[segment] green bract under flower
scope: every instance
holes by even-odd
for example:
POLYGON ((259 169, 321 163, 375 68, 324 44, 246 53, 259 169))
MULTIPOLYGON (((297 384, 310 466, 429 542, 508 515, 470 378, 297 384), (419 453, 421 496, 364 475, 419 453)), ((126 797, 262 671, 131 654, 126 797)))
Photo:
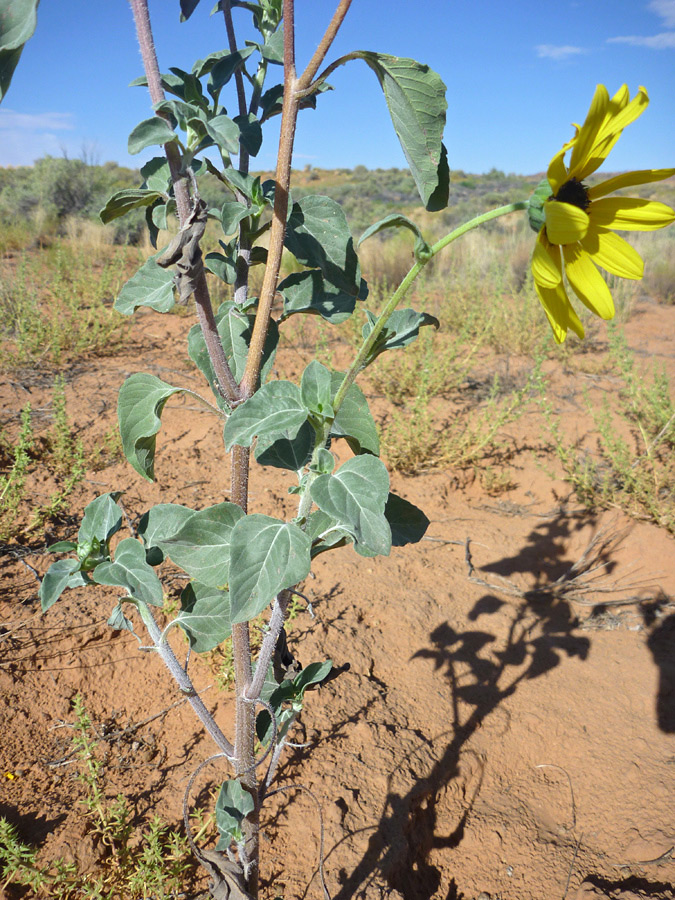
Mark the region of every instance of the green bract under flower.
POLYGON ((563 267, 569 285, 585 306, 604 320, 614 316, 614 305, 610 291, 597 267, 620 277, 639 280, 643 274, 643 262, 637 251, 614 231, 653 230, 667 226, 675 220, 675 212, 664 204, 639 198, 607 197, 617 189, 658 181, 675 174, 675 169, 654 169, 628 172, 591 187, 584 181, 600 167, 626 127, 647 109, 648 97, 643 87, 631 101, 626 84, 610 100, 606 87, 598 85, 583 127, 575 126, 576 134, 551 160, 545 181, 541 182, 530 200, 528 212, 530 224, 539 233, 531 264, 535 287, 558 343, 564 341, 570 328, 582 339, 584 329, 569 299, 563 280, 563 267), (563 158, 571 150, 568 167, 563 158))
POLYGON ((530 226, 537 234, 545 223, 545 216, 544 207, 545 203, 552 195, 552 189, 547 179, 542 179, 529 199, 528 210, 528 218, 530 226))

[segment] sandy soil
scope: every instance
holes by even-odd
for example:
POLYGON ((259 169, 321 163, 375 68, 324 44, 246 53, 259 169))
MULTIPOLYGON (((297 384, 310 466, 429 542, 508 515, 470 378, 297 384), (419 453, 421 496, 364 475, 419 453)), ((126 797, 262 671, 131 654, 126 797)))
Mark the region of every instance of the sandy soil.
MULTIPOLYGON (((426 539, 416 546, 394 549, 389 559, 363 560, 349 548, 317 559, 316 576, 303 585, 317 618, 301 612, 291 625, 289 644, 303 664, 328 658, 350 670, 311 696, 296 739, 310 745, 286 757, 278 783, 306 785, 318 799, 324 814, 326 876, 332 900, 391 898, 398 900, 628 900, 675 897, 673 782, 675 771, 675 544, 664 529, 628 518, 616 509, 591 514, 549 470, 556 467, 533 413, 508 430, 517 449, 509 464, 517 483, 508 493, 490 497, 470 474, 436 470, 414 477, 393 476, 393 490, 423 508, 431 521, 426 539), (571 566, 585 562, 571 587, 571 566)), ((73 697, 79 690, 100 734, 108 797, 123 791, 140 821, 158 813, 171 824, 180 822, 183 791, 191 773, 213 750, 163 669, 128 633, 112 633, 104 624, 116 597, 115 589, 69 593, 45 616, 40 615, 32 566, 41 574, 51 561, 43 546, 74 531, 82 506, 104 491, 124 488, 124 509, 133 522, 154 502, 177 501, 200 507, 228 498, 228 480, 210 417, 188 403, 168 406, 158 444, 157 483, 147 485, 123 461, 91 474, 72 500, 72 518, 23 545, 4 548, 0 580, 0 813, 18 826, 22 839, 41 845, 45 860, 62 853, 85 869, 95 867, 100 850, 86 835, 70 749, 73 697)), ((115 419, 116 391, 125 376, 141 368, 171 382, 202 389, 201 378, 190 371, 183 342, 190 320, 140 313, 124 351, 111 358, 82 360, 67 373, 69 413, 89 448, 98 444, 115 419)), ((279 793, 265 809, 262 873, 265 898, 322 898, 317 871, 320 827, 316 809, 306 793, 279 793)), ((625 327, 629 344, 640 356, 660 359, 675 377, 675 309, 644 305, 625 327)), ((569 434, 585 433, 581 388, 611 393, 612 380, 571 371, 558 375, 552 398, 569 434)), ((0 386, 3 409, 16 413, 29 399, 36 410, 49 401, 52 375, 18 371, 0 386)), ((290 475, 267 469, 253 475, 252 508, 275 515, 293 510, 290 475)), ((217 689, 209 660, 191 662, 193 679, 224 728, 231 725, 231 698, 217 689)), ((203 804, 224 772, 214 763, 202 771, 193 794, 203 804)), ((46 500, 53 486, 38 476, 30 483, 37 502, 46 500)), ((184 655, 184 640, 174 633, 174 647, 184 655)))

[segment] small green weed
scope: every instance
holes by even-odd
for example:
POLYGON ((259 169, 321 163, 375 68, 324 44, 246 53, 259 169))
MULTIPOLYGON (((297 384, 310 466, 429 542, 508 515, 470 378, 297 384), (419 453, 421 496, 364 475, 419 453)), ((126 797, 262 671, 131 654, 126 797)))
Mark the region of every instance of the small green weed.
POLYGON ((107 247, 98 258, 83 250, 62 242, 54 248, 24 255, 16 265, 3 264, 0 283, 0 368, 5 370, 45 361, 54 365, 92 350, 104 352, 119 339, 123 318, 104 302, 110 300, 123 284, 128 252, 125 248, 107 247))
POLYGON ((132 824, 130 813, 123 796, 108 802, 102 787, 103 764, 95 755, 95 741, 91 739, 92 723, 81 698, 78 694, 74 701, 75 720, 73 746, 81 766, 79 779, 86 787, 85 807, 89 830, 101 849, 100 871, 93 873, 80 873, 74 864, 59 858, 48 864, 41 864, 37 850, 22 842, 16 830, 4 819, 0 818, 0 886, 25 886, 33 892, 29 896, 62 900, 148 900, 169 900, 182 894, 190 865, 188 844, 184 837, 171 830, 155 816, 140 836, 132 824))
POLYGON ((16 537, 21 530, 19 523, 23 506, 27 502, 27 481, 32 467, 39 462, 42 471, 50 474, 58 484, 46 503, 35 507, 25 530, 31 531, 43 526, 45 522, 62 514, 75 487, 83 480, 86 469, 85 453, 82 441, 72 435, 67 413, 64 379, 60 376, 55 379, 52 398, 53 425, 47 434, 36 437, 31 418, 31 408, 29 404, 21 411, 19 431, 14 443, 4 431, 0 436, 0 452, 4 458, 6 473, 0 476, 0 540, 6 541, 16 537))
POLYGON ((0 476, 0 540, 4 541, 11 537, 13 533, 20 506, 25 496, 25 484, 30 461, 30 454, 34 446, 34 437, 31 420, 31 408, 29 403, 21 410, 20 429, 16 443, 13 447, 3 432, 0 436, 0 441, 4 456, 6 452, 12 462, 7 473, 0 476))
POLYGON ((420 390, 404 410, 396 410, 384 427, 381 435, 382 451, 392 468, 410 474, 441 466, 459 468, 477 465, 488 457, 509 456, 509 442, 500 433, 501 429, 510 422, 516 421, 525 410, 525 400, 530 390, 529 382, 523 389, 503 392, 499 375, 495 375, 486 398, 479 406, 472 402, 457 405, 452 416, 444 421, 440 430, 433 425, 438 419, 438 414, 432 410, 429 397, 422 384, 420 390))
POLYGON ((651 520, 675 534, 675 408, 666 372, 654 366, 649 379, 637 371, 634 357, 627 345, 623 332, 617 326, 610 326, 610 361, 621 385, 611 401, 607 397, 599 404, 586 395, 586 406, 594 421, 597 433, 596 452, 570 444, 564 436, 560 424, 542 389, 539 401, 557 454, 565 474, 580 500, 590 507, 617 506, 636 518, 651 520))

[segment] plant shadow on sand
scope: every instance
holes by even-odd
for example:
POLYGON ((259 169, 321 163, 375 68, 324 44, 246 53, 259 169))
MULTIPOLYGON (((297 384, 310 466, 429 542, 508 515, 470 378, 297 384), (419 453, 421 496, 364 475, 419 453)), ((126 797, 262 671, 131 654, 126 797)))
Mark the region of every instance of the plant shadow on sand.
MULTIPOLYGON (((510 611, 506 640, 500 641, 487 627, 458 629, 446 621, 430 631, 430 643, 416 651, 411 659, 431 660, 450 690, 451 726, 433 737, 424 739, 403 757, 389 774, 386 798, 378 823, 358 831, 372 831, 366 850, 352 870, 339 872, 340 888, 333 895, 333 900, 365 897, 370 883, 387 884, 392 894, 407 900, 440 899, 441 871, 430 860, 431 851, 453 849, 462 842, 467 822, 481 788, 486 759, 468 745, 475 732, 525 683, 548 673, 566 658, 587 659, 591 645, 590 638, 575 633, 580 623, 569 599, 583 589, 590 590, 598 568, 606 575, 613 568, 612 551, 618 540, 594 538, 592 552, 586 552, 584 561, 565 560, 560 543, 574 531, 596 522, 590 513, 576 518, 560 514, 532 532, 519 554, 504 558, 481 570, 495 572, 507 588, 506 574, 527 572, 536 585, 508 602, 510 611), (439 806, 455 782, 462 782, 463 800, 452 830, 441 833, 439 806), (419 773, 412 787, 400 773, 404 770, 419 773)), ((476 600, 468 616, 469 623, 505 611, 506 602, 497 595, 503 592, 501 583, 496 591, 488 591, 476 600)), ((448 884, 446 876, 443 900, 462 900, 454 879, 448 884)), ((358 833, 350 830, 327 854, 326 860, 341 843, 358 833)), ((467 560, 470 576, 475 574, 467 541, 467 560)), ((474 583, 487 585, 481 578, 470 577, 474 583)))

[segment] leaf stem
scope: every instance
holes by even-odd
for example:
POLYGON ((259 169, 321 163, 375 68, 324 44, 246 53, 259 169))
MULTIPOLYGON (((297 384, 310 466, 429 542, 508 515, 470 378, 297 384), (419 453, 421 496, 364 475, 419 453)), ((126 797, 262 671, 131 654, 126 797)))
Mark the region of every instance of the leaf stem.
POLYGON ((371 331, 346 374, 335 396, 333 407, 336 414, 345 398, 347 391, 359 373, 366 366, 369 354, 375 345, 386 323, 426 264, 448 245, 469 231, 491 220, 515 211, 527 209, 528 200, 514 202, 479 215, 455 229, 432 246, 430 254, 422 261, 417 261, 408 272, 397 289, 384 307, 371 331))
MULTIPOLYGON (((448 245, 469 231, 491 220, 513 212, 526 209, 529 202, 525 200, 512 203, 481 214, 455 229, 431 247, 429 255, 423 260, 415 262, 382 310, 374 326, 345 375, 336 394, 332 405, 336 416, 349 389, 358 375, 367 365, 369 355, 376 343, 386 323, 426 264, 448 245)), ((306 519, 311 509, 312 502, 310 488, 319 473, 310 469, 306 478, 304 489, 300 497, 298 509, 298 519, 306 519)), ((324 422, 323 435, 317 437, 312 462, 314 462, 320 449, 326 446, 330 432, 332 421, 324 422)))
POLYGON ((173 651, 160 630, 149 607, 144 602, 140 602, 136 605, 143 622, 157 651, 176 682, 181 692, 185 695, 196 714, 216 744, 231 761, 235 753, 235 749, 219 728, 196 691, 193 684, 186 671, 180 664, 173 651))

